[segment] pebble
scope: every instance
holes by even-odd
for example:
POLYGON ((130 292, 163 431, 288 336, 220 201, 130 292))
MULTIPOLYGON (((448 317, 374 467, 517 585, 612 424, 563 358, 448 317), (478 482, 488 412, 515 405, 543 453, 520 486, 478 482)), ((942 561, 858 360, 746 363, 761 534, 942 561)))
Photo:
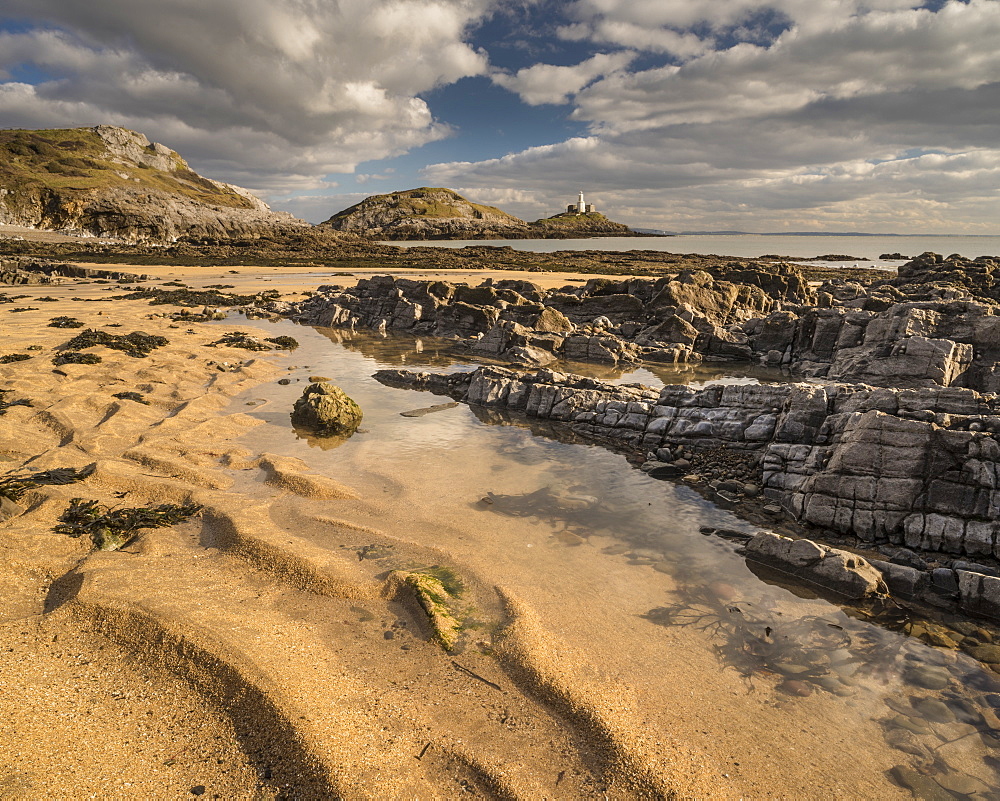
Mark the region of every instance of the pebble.
POLYGON ((919 773, 905 765, 897 765, 890 770, 894 778, 903 786, 911 790, 916 797, 928 801, 953 801, 953 796, 932 779, 919 773))
POLYGON ((913 701, 914 708, 922 715, 929 720, 940 723, 949 723, 955 721, 955 716, 952 710, 945 704, 941 701, 933 698, 922 698, 917 700, 913 701))
POLYGON ((787 679, 778 685, 778 689, 788 694, 803 697, 808 696, 812 694, 812 688, 807 682, 791 679, 787 679))
POLYGON ((917 666, 907 671, 904 677, 906 681, 926 689, 937 690, 944 689, 950 682, 950 674, 946 669, 932 666, 917 666))
POLYGON ((975 659, 985 663, 992 664, 1000 663, 1000 646, 992 644, 987 645, 979 645, 966 649, 966 652, 975 659))
POLYGON ((985 794, 989 792, 990 787, 983 782, 971 776, 963 774, 953 773, 935 777, 936 781, 945 789, 960 795, 985 794))
POLYGON ((395 633, 391 631, 385 631, 383 634, 383 638, 386 640, 391 640, 395 638, 395 633))
POLYGON ((690 474, 683 476, 682 480, 687 483, 698 483, 702 481, 702 476, 698 474, 690 474))
POLYGON ((928 724, 922 720, 903 715, 898 715, 890 721, 894 726, 901 728, 916 734, 930 734, 932 731, 928 724))
POLYGON ((760 488, 756 485, 751 483, 747 483, 742 486, 742 491, 745 496, 749 498, 754 498, 760 495, 760 488))
POLYGON ((561 544, 569 547, 582 545, 585 541, 585 539, 569 531, 562 531, 555 535, 554 534, 554 539, 561 544))
POLYGON ((291 379, 287 378, 283 378, 276 381, 280 385, 288 385, 291 383, 291 379))

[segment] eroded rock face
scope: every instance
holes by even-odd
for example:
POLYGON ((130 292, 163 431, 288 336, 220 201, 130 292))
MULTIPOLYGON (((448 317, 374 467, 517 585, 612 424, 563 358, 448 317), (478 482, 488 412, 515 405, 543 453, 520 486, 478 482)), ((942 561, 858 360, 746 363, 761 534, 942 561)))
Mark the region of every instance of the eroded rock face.
POLYGON ((291 417, 293 424, 308 429, 319 436, 348 436, 354 432, 360 424, 363 414, 359 406, 338 387, 329 382, 318 382, 312 384, 304 390, 303 394, 295 403, 291 417))
POLYGON ((848 282, 830 282, 819 289, 817 309, 771 311, 741 324, 738 330, 745 336, 753 358, 768 364, 785 366, 804 375, 894 387, 963 386, 989 392, 1000 391, 1000 257, 982 257, 972 260, 927 253, 900 268, 898 276, 866 286, 848 282))

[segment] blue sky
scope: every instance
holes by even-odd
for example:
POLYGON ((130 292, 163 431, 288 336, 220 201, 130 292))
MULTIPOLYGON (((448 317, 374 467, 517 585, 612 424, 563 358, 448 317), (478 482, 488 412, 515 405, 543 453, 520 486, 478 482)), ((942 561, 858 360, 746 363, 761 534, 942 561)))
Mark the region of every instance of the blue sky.
POLYGON ((581 189, 611 218, 634 225, 671 230, 793 230, 1000 234, 1000 0, 445 0, 47 0, 0 0, 0 125, 7 127, 73 127, 107 123, 128 126, 181 152, 195 169, 213 178, 247 186, 276 207, 317 222, 368 195, 422 185, 447 186, 531 220, 557 212, 581 189))

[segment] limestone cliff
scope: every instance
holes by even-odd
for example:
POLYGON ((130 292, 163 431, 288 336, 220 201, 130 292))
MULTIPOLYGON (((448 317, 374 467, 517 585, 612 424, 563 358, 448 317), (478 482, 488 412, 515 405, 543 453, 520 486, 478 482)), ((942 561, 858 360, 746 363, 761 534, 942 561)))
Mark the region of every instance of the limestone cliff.
POLYGON ((527 230, 527 223, 494 207, 472 203, 451 189, 422 187, 417 189, 372 196, 353 206, 338 213, 320 225, 340 231, 356 233, 386 240, 465 239, 521 238, 527 230))
POLYGON ((280 226, 306 225, 286 214, 273 213, 265 203, 244 189, 211 180, 195 173, 178 153, 131 130, 102 124, 93 128, 0 131, 0 223, 118 238, 131 242, 172 241, 185 236, 254 237, 280 226))

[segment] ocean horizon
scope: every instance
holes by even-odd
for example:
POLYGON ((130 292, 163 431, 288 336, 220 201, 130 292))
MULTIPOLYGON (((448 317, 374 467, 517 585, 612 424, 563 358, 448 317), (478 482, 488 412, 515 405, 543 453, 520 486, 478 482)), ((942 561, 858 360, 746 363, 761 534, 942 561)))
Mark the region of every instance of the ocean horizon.
POLYGON ((457 248, 472 246, 510 247, 520 250, 546 253, 567 250, 627 251, 650 250, 670 253, 727 256, 738 258, 756 258, 772 256, 811 260, 821 256, 846 256, 830 263, 854 266, 894 267, 924 252, 935 252, 945 256, 955 253, 971 259, 980 256, 1000 256, 1000 235, 811 234, 762 234, 741 233, 737 234, 680 234, 668 236, 634 237, 604 237, 584 239, 456 240, 396 241, 383 244, 405 247, 434 247, 457 248), (900 253, 905 259, 881 259, 882 255, 900 253))

